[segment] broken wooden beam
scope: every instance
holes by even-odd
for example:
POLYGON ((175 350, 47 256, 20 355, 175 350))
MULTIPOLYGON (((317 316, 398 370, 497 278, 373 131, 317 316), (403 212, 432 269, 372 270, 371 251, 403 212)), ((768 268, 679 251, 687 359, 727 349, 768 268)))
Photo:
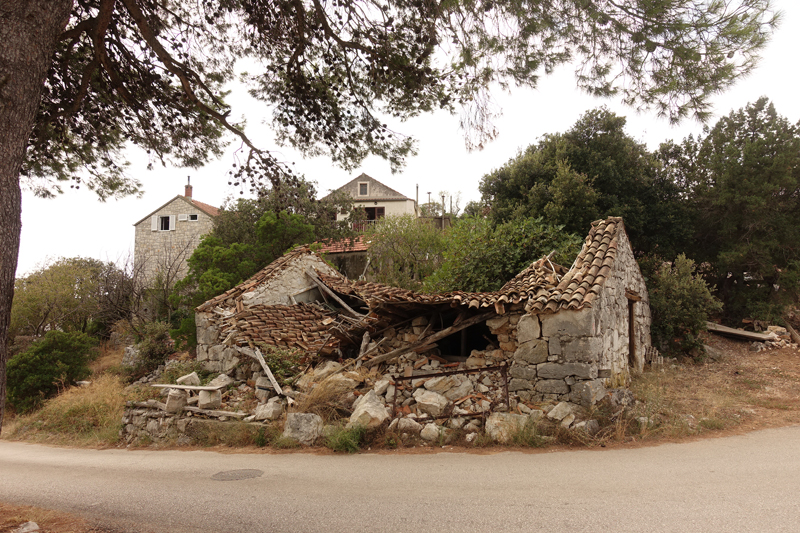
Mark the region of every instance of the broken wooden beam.
POLYGON ((185 406, 182 410, 214 417, 222 417, 220 416, 242 418, 247 416, 247 413, 239 412, 235 412, 215 410, 210 410, 202 409, 197 407, 189 406, 185 406))
POLYGON ((347 311, 356 318, 365 318, 366 315, 361 314, 357 312, 350 307, 319 279, 315 272, 309 268, 305 272, 319 288, 322 291, 330 296, 342 306, 347 311))
POLYGON ((771 333, 767 334, 747 331, 731 328, 710 322, 706 322, 707 331, 725 336, 728 336, 751 341, 762 342, 773 341, 777 339, 776 335, 771 333))
POLYGON ((406 347, 402 347, 376 357, 365 363, 365 366, 373 366, 388 360, 403 353, 410 352, 419 347, 436 342, 452 334, 484 321, 497 314, 492 311, 475 316, 431 335, 413 344, 406 347))
POLYGON ((197 391, 214 391, 219 390, 226 387, 228 385, 208 386, 192 386, 188 385, 166 384, 151 384, 150 387, 163 388, 168 388, 184 390, 197 391))
POLYGON ((255 347, 254 351, 256 358, 270 381, 273 387, 278 395, 282 395, 284 394, 281 388, 268 366, 263 356, 259 350, 255 347))
POLYGON ((788 320, 789 319, 784 318, 785 326, 787 331, 790 335, 793 342, 799 345, 800 345, 800 335, 798 335, 797 331, 792 327, 788 320))

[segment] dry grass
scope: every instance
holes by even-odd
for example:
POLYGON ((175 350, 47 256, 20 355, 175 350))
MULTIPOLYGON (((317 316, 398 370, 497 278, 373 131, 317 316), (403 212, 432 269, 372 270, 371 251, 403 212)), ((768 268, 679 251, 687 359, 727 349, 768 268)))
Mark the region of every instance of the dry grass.
POLYGON ((315 385, 310 392, 299 397, 296 404, 293 409, 294 412, 309 413, 313 413, 317 414, 327 423, 333 423, 350 414, 341 404, 342 398, 350 392, 351 388, 341 381, 328 378, 315 385))
POLYGON ((3 431, 3 437, 12 440, 25 440, 34 442, 99 447, 114 445, 118 441, 126 395, 122 381, 119 377, 111 374, 104 374, 94 378, 90 385, 83 387, 73 387, 56 397, 47 401, 42 409, 31 414, 14 418, 3 431))
POLYGON ((100 355, 90 366, 93 375, 98 375, 113 370, 119 369, 121 366, 124 353, 124 348, 120 347, 114 347, 108 344, 102 344, 100 347, 100 355))

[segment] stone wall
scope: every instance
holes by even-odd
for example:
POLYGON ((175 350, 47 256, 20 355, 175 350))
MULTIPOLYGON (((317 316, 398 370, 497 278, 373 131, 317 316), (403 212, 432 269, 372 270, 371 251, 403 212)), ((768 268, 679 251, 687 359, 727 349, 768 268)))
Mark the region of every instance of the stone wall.
POLYGON ((187 270, 186 261, 199 243, 201 236, 211 232, 213 225, 213 218, 181 197, 177 197, 159 210, 135 225, 135 246, 134 255, 137 268, 141 270, 147 279, 152 278, 158 271, 167 268, 177 273, 177 279, 182 278, 187 270), (164 231, 151 229, 151 216, 169 216, 176 215, 176 230, 164 231), (197 221, 177 221, 177 216, 182 214, 190 215, 195 214, 199 216, 197 221))
POLYGON ((331 275, 338 275, 336 271, 315 254, 305 254, 290 263, 280 272, 271 279, 265 281, 254 290, 243 294, 242 301, 245 307, 253 305, 293 305, 290 297, 310 289, 318 296, 319 292, 314 282, 310 280, 306 274, 306 269, 313 268, 324 274, 331 275))
POLYGON ((613 268, 594 304, 594 313, 602 339, 602 348, 599 367, 608 371, 612 386, 620 386, 626 384, 630 367, 629 360, 629 301, 625 294, 627 289, 640 295, 641 300, 633 304, 634 320, 635 359, 633 363, 633 369, 639 372, 643 371, 645 350, 651 343, 650 331, 651 319, 648 295, 644 279, 631 250, 626 233, 620 230, 617 237, 618 241, 617 252, 613 268))

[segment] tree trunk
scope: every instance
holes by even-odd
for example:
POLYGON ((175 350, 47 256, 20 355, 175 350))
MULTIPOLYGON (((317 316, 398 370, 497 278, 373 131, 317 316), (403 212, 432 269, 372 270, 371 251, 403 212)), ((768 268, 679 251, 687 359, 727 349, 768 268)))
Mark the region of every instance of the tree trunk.
POLYGON ((0 431, 2 427, 6 395, 6 366, 8 358, 8 332, 20 240, 21 220, 21 196, 19 173, 38 108, 43 87, 59 36, 66 27, 73 0, 3 0, 0 4, 0 431))

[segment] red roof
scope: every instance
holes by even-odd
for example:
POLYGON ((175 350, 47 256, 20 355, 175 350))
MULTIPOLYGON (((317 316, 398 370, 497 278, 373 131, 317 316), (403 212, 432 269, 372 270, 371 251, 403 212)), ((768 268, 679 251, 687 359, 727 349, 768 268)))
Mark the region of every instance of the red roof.
POLYGON ((207 214, 216 217, 219 213, 219 208, 215 207, 196 200, 190 197, 184 197, 189 201, 198 208, 205 212, 207 214))
POLYGON ((370 243, 364 241, 364 235, 360 235, 353 239, 345 239, 325 244, 318 251, 322 253, 338 253, 364 251, 368 250, 370 243))

